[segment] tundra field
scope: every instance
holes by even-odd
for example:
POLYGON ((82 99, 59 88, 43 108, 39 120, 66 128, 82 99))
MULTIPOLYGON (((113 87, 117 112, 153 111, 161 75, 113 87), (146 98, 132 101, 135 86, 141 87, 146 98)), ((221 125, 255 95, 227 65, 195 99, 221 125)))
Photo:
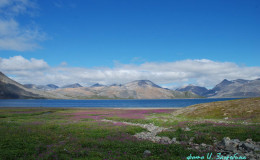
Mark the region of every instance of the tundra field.
POLYGON ((252 98, 209 103, 195 105, 180 109, 112 109, 98 108, 94 109, 82 108, 45 108, 41 107, 35 108, 0 108, 0 160, 12 160, 22 159, 26 160, 35 159, 43 160, 48 159, 62 159, 115 160, 126 160, 151 159, 155 160, 166 159, 164 160, 188 159, 192 156, 203 157, 212 152, 212 158, 218 155, 225 157, 234 155, 246 157, 248 159, 260 159, 260 98, 252 98))

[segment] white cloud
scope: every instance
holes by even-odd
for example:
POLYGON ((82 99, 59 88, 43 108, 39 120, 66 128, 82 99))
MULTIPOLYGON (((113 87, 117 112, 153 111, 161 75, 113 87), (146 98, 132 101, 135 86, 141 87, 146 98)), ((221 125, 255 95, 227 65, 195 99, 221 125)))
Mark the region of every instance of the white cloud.
POLYGON ((28 60, 21 56, 14 56, 16 57, 4 58, 0 58, 0 71, 1 71, 8 75, 15 75, 14 79, 21 83, 47 84, 52 83, 62 86, 62 85, 74 83, 79 83, 83 85, 90 85, 96 83, 110 84, 115 83, 126 83, 134 80, 147 79, 164 86, 180 86, 191 83, 197 85, 212 87, 224 79, 234 80, 235 79, 255 79, 260 77, 260 66, 252 67, 240 66, 234 63, 228 62, 218 62, 204 59, 200 60, 187 60, 171 62, 159 63, 154 62, 139 64, 141 65, 118 64, 112 68, 94 68, 72 67, 64 65, 60 65, 56 67, 50 67, 44 60, 32 58, 28 60))
POLYGON ((19 15, 24 14, 29 15, 33 15, 33 9, 37 7, 36 6, 32 1, 28 0, 0 0, 0 38, 1 36, 0 43, 0 50, 10 50, 21 51, 32 50, 38 48, 39 48, 38 42, 45 39, 45 33, 39 30, 37 26, 30 24, 23 26, 16 20, 16 16, 19 15))
POLYGON ((40 71, 45 70, 49 68, 48 64, 43 60, 39 59, 32 58, 29 60, 28 60, 21 56, 13 56, 15 57, 11 57, 8 59, 0 58, 0 66, 1 70, 8 71, 8 72, 25 71, 40 71))

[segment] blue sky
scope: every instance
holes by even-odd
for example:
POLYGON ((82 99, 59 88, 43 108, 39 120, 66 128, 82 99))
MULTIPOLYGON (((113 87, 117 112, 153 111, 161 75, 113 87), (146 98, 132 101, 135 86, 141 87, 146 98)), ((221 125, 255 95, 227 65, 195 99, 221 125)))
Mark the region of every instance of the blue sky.
MULTIPOLYGON (((42 60, 50 68, 64 67, 68 69, 79 68, 85 69, 102 68, 113 70, 133 66, 130 70, 150 72, 141 66, 151 63, 160 68, 168 63, 189 62, 187 60, 205 62, 203 59, 216 63, 223 64, 231 63, 239 68, 247 67, 251 69, 255 67, 254 71, 258 71, 260 55, 260 1, 256 0, 247 1, 243 0, 167 0, 163 1, 155 0, 52 0, 0 0, 0 38, 0 58, 7 61, 16 56, 21 56, 28 63, 33 63, 31 59, 42 60)), ((201 76, 206 80, 205 73, 201 73, 183 79, 177 79, 173 76, 171 81, 162 81, 155 79, 158 83, 168 85, 179 85, 193 83, 211 87, 217 81, 207 82, 201 82, 201 76)), ((229 75, 220 73, 216 80, 224 78, 243 78, 252 79, 260 76, 259 72, 245 76, 240 73, 233 76, 229 75)), ((4 73, 12 75, 22 82, 29 82, 19 69, 11 71, 5 68, 0 68, 4 73)), ((95 79, 91 81, 83 76, 81 82, 87 84, 94 83, 95 79)), ((112 83, 112 79, 110 82, 96 78, 97 82, 112 83)), ((186 70, 180 69, 180 71, 173 71, 187 74, 186 70)), ((137 78, 148 78, 150 76, 137 78)), ((118 82, 123 84, 123 80, 118 82)))

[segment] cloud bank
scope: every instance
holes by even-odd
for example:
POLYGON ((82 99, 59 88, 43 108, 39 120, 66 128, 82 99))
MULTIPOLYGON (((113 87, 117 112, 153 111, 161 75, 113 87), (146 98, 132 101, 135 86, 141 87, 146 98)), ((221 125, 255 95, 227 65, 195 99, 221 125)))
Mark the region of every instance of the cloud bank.
POLYGON ((29 0, 0 0, 0 50, 11 50, 20 51, 33 50, 40 47, 39 46, 37 42, 38 42, 45 39, 45 33, 44 33, 34 24, 21 25, 17 20, 16 21, 17 16, 25 15, 33 17, 31 16, 35 15, 33 10, 37 8, 35 3, 29 0))
POLYGON ((73 83, 79 83, 85 86, 91 85, 95 83, 110 84, 116 83, 119 84, 123 84, 134 80, 147 79, 166 87, 177 86, 181 86, 190 83, 207 87, 212 87, 224 79, 234 80, 235 79, 255 79, 260 77, 260 67, 254 67, 240 66, 231 62, 218 62, 206 59, 199 59, 191 60, 189 59, 180 61, 159 63, 155 62, 149 62, 138 65, 132 64, 117 64, 111 68, 98 68, 68 67, 65 62, 62 62, 60 66, 53 67, 48 65, 48 63, 41 59, 26 59, 20 55, 8 58, 0 58, 0 71, 8 75, 12 78, 23 84, 29 83, 38 84, 47 84, 52 83, 60 86, 73 83))

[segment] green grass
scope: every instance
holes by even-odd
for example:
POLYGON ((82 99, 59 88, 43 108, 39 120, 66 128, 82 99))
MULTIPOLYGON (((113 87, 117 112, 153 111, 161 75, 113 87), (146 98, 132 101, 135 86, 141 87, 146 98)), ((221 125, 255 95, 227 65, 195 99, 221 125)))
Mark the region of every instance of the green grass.
MULTIPOLYGON (((0 160, 14 160, 19 159, 23 160, 41 159, 39 160, 58 159, 88 159, 92 160, 105 159, 117 159, 122 160, 127 159, 131 160, 152 159, 156 160, 165 159, 183 159, 191 154, 195 155, 200 154, 188 149, 185 146, 172 144, 168 145, 153 143, 149 141, 137 140, 133 135, 147 130, 140 127, 99 121, 89 118, 75 118, 76 114, 72 115, 72 113, 87 111, 83 109, 42 108, 1 108, 0 113, 0 160), (150 150, 153 154, 149 157, 143 157, 144 150, 150 150)), ((139 119, 123 118, 115 116, 105 118, 120 122, 124 121, 127 122, 147 124, 152 123, 157 126, 162 126, 176 130, 158 133, 159 136, 166 136, 172 138, 176 136, 177 140, 187 141, 194 136, 193 142, 200 143, 212 144, 215 138, 220 141, 223 137, 244 140, 251 137, 254 141, 260 141, 260 128, 258 124, 253 125, 231 124, 222 124, 215 122, 209 122, 201 121, 197 122, 198 117, 186 116, 189 114, 174 116, 170 113, 154 113, 147 115, 146 119, 139 119), (189 127, 192 131, 183 131, 184 127, 189 127)), ((100 113, 93 109, 88 109, 85 116, 101 116, 106 114, 106 110, 100 113)))
POLYGON ((250 125, 252 126, 244 125, 238 125, 226 124, 212 123, 204 122, 206 123, 196 124, 195 124, 191 122, 186 124, 181 127, 176 127, 176 131, 165 131, 158 134, 160 136, 166 136, 172 138, 174 137, 178 139, 176 140, 188 141, 192 136, 194 139, 193 143, 194 142, 199 144, 204 143, 209 144, 213 144, 214 140, 216 140, 220 141, 225 137, 229 137, 232 139, 238 139, 242 141, 247 140, 245 139, 250 138, 254 141, 260 141, 260 129, 258 125, 250 125), (184 128, 187 126, 192 130, 190 131, 185 131, 181 128, 184 128))
POLYGON ((222 120, 227 117, 228 117, 228 121, 245 122, 256 123, 260 123, 260 99, 259 97, 257 98, 240 99, 236 100, 222 101, 209 103, 199 104, 187 107, 183 111, 180 115, 187 118, 200 119, 222 119, 222 120))
POLYGON ((50 159, 91 159, 95 160, 102 159, 127 159, 131 160, 146 159, 180 159, 184 158, 190 154, 190 153, 196 153, 187 149, 180 145, 166 145, 154 143, 147 141, 136 140, 132 135, 146 130, 137 126, 116 125, 106 122, 100 122, 89 119, 73 120, 71 116, 66 115, 61 113, 67 113, 74 110, 52 109, 43 109, 1 109, 0 111, 3 116, 0 120, 0 160, 11 160, 22 159, 26 160, 39 159, 45 160, 50 159), (146 150, 150 150, 152 153, 151 157, 144 158, 142 153, 146 150))

